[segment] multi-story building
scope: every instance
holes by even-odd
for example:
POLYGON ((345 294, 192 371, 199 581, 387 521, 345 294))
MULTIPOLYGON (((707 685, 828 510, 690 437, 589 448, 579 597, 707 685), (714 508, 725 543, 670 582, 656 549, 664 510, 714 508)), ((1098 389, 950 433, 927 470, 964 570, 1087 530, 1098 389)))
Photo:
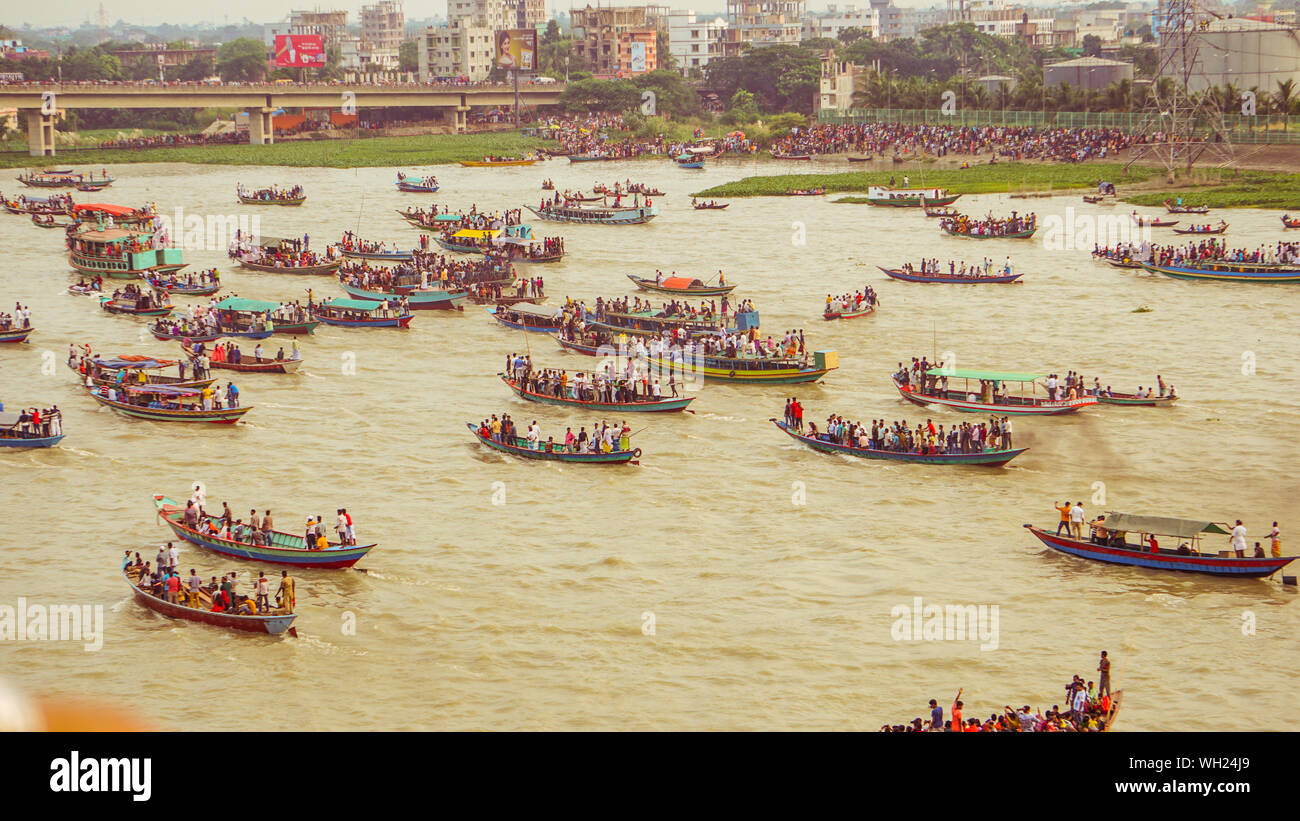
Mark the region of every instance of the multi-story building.
POLYGON ((818 110, 828 110, 847 111, 853 107, 853 96, 857 77, 862 75, 865 69, 848 62, 835 60, 834 51, 828 51, 822 57, 817 106, 818 110))
MULTIPOLYGON (((167 67, 184 66, 195 59, 206 58, 215 61, 217 54, 217 48, 168 48, 165 43, 142 44, 137 48, 112 50, 111 54, 117 57, 124 67, 139 66, 156 67, 160 65, 167 67)), ((0 43, 0 50, 4 47, 0 43)))
POLYGON ((684 76, 691 76, 693 72, 703 71, 711 60, 722 55, 722 49, 727 23, 722 17, 698 19, 694 10, 679 11, 675 10, 669 13, 669 31, 670 53, 675 59, 678 70, 684 76))
POLYGON ((347 11, 291 11, 288 32, 279 32, 300 35, 321 35, 326 48, 337 47, 347 35, 347 11))
POLYGON ((747 47, 757 47, 780 44, 795 44, 799 43, 806 6, 805 0, 727 0, 727 11, 728 27, 724 43, 724 52, 727 56, 738 54, 747 47))
POLYGON ((570 10, 570 23, 573 54, 583 60, 596 77, 627 76, 656 70, 658 66, 657 44, 659 30, 669 31, 671 10, 666 6, 588 7, 570 10))
POLYGON ((801 28, 801 39, 806 40, 824 38, 838 38, 845 29, 861 29, 868 32, 872 32, 874 13, 874 6, 859 8, 853 5, 842 8, 835 5, 829 5, 827 14, 818 16, 810 15, 804 19, 801 28))
POLYGON ((402 0, 381 0, 375 4, 361 7, 362 28, 361 41, 372 49, 381 51, 398 50, 403 42, 405 24, 402 0))
POLYGON ((494 36, 497 31, 521 28, 536 28, 545 24, 545 0, 447 0, 447 25, 427 28, 419 39, 417 52, 421 77, 463 77, 476 81, 485 79, 494 67, 494 36))
POLYGON ((967 7, 965 19, 983 33, 1010 39, 1015 38, 1023 39, 1033 46, 1048 48, 1073 41, 1073 29, 1056 32, 1055 17, 1051 11, 1034 7, 1020 7, 1007 5, 1003 0, 979 0, 967 7))

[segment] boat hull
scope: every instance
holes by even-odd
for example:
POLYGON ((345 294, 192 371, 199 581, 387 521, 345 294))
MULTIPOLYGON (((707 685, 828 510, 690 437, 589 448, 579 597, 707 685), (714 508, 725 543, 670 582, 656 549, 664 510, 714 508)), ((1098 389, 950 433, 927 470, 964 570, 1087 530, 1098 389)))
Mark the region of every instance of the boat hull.
POLYGON ((1029 449, 1024 448, 976 453, 963 453, 927 454, 868 449, 817 439, 795 432, 783 421, 770 419, 776 426, 794 439, 811 448, 826 453, 840 453, 873 460, 927 464, 1002 466, 1029 449))
POLYGON ((1092 397, 1071 400, 1067 399, 1050 402, 1044 399, 1033 405, 1001 404, 991 404, 931 395, 921 395, 909 390, 896 380, 892 380, 902 397, 907 400, 921 406, 936 405, 968 412, 990 413, 999 415, 1036 416, 1059 415, 1076 412, 1086 407, 1098 404, 1097 399, 1092 397))
MULTIPOLYGON (((757 360, 729 360, 702 356, 703 364, 692 364, 691 371, 710 381, 739 384, 797 384, 817 381, 834 369, 789 367, 758 369, 744 367, 757 363, 757 360), (735 364, 740 364, 742 368, 736 369, 735 364)), ((553 333, 557 342, 566 349, 588 356, 600 355, 600 347, 568 341, 553 333)), ((653 363, 662 369, 676 371, 684 368, 684 364, 658 359, 653 363)))
POLYGON ((246 413, 253 407, 247 406, 209 410, 179 410, 143 407, 117 401, 112 401, 92 391, 91 396, 100 403, 129 416, 150 421, 223 424, 234 424, 246 413))
POLYGON ((626 464, 639 457, 641 452, 639 448, 628 451, 615 451, 608 453, 568 453, 561 451, 532 450, 528 448, 505 444, 480 435, 477 426, 467 421, 467 427, 479 442, 498 451, 534 460, 586 464, 626 464))
POLYGON ((251 205, 297 206, 301 206, 305 202, 306 196, 292 199, 286 199, 266 200, 239 196, 238 199, 242 204, 251 205))
POLYGON ((64 438, 64 434, 57 434, 57 435, 46 437, 18 438, 0 437, 0 448, 46 448, 55 446, 64 438))
POLYGON ((1027 239, 1033 236, 1038 228, 1031 229, 1024 231, 1002 234, 984 234, 964 233, 955 231, 945 226, 943 229, 948 235, 960 238, 981 240, 994 239, 1027 239))
POLYGON ((1245 266, 1237 266, 1235 270, 1216 270, 1201 268, 1159 266, 1143 262, 1141 267, 1150 272, 1163 274, 1172 278, 1187 280, 1204 280, 1229 282, 1276 283, 1293 283, 1300 282, 1300 269, 1285 269, 1273 271, 1263 269, 1247 270, 1245 266))
POLYGON ((537 393, 525 390, 520 385, 503 374, 498 374, 504 383, 520 398, 542 404, 572 407, 604 412, 671 412, 685 410, 695 397, 678 398, 655 401, 623 403, 582 400, 537 393))
POLYGON ((18 329, 12 329, 0 331, 0 343, 14 343, 25 342, 30 335, 37 330, 33 327, 18 329))
POLYGON ((664 287, 648 279, 629 274, 628 277, 639 289, 652 292, 684 296, 721 296, 730 293, 737 286, 707 286, 700 288, 677 289, 664 287))
POLYGON ((215 370, 227 370, 248 373, 274 373, 287 374, 296 372, 304 360, 297 360, 270 360, 262 362, 245 362, 235 363, 210 361, 210 367, 215 370))
POLYGON ((320 265, 289 267, 267 265, 237 260, 238 264, 245 269, 262 272, 302 275, 328 275, 334 273, 342 264, 342 259, 320 265))
POLYGON ((1158 554, 1132 547, 1122 548, 1056 536, 1045 530, 1025 524, 1025 528, 1048 547, 1069 555, 1101 562, 1156 569, 1189 572, 1219 576, 1252 577, 1265 577, 1275 574, 1293 561, 1296 557, 1243 558, 1203 555, 1182 555, 1162 548, 1158 554))
POLYGON ((167 617, 182 619, 244 632, 261 633, 277 636, 290 630, 296 614, 262 616, 229 614, 210 611, 167 602, 139 588, 124 569, 123 573, 124 579, 130 586, 136 602, 147 608, 167 617))
POLYGON ((867 307, 862 309, 838 311, 826 311, 823 315, 823 319, 829 321, 840 319, 846 319, 857 318, 869 315, 875 313, 875 307, 867 307))
POLYGON ((901 269, 890 269, 878 266, 880 270, 893 279, 909 282, 925 283, 968 284, 1001 284, 1017 282, 1024 274, 1016 274, 996 276, 962 277, 958 276, 934 275, 923 275, 907 272, 901 269))
POLYGON ((607 216, 575 213, 563 213, 536 209, 530 206, 524 206, 539 218, 547 221, 589 224, 623 225, 646 224, 658 215, 657 207, 641 207, 633 209, 620 209, 607 216))
POLYGON ((468 296, 468 292, 464 291, 451 292, 438 290, 432 291, 423 291, 415 289, 395 289, 391 292, 369 291, 341 282, 342 289, 352 297, 379 302, 406 296, 408 307, 412 310, 446 310, 459 309, 468 296))

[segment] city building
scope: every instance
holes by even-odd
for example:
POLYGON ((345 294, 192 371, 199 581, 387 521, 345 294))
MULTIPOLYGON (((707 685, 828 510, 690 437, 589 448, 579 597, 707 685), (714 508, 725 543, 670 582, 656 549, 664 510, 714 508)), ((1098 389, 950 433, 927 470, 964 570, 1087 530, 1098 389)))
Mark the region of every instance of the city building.
POLYGON ((381 0, 373 5, 361 7, 362 28, 361 37, 362 42, 374 50, 383 51, 391 50, 395 52, 399 49, 404 39, 405 19, 401 0, 381 0))
POLYGON ((1050 87, 1066 83, 1072 87, 1095 91, 1102 90, 1114 83, 1124 80, 1133 81, 1133 64, 1122 61, 1096 57, 1082 57, 1044 65, 1044 85, 1050 87))
POLYGON ((7 59, 47 59, 51 56, 50 52, 26 47, 21 39, 0 40, 0 58, 7 59))
POLYGON ((867 70, 849 62, 836 60, 834 51, 828 51, 822 57, 817 106, 818 110, 833 110, 844 112, 853 108, 853 96, 857 78, 864 75, 867 70))
POLYGON ((690 76, 695 72, 703 71, 711 60, 722 55, 722 49, 727 23, 722 17, 699 19, 693 10, 680 11, 674 10, 669 13, 669 31, 670 53, 675 59, 678 70, 684 76, 690 76))
POLYGON ((276 32, 300 35, 321 35, 326 48, 340 46, 343 39, 348 35, 347 28, 348 11, 322 11, 292 11, 287 32, 276 32))
POLYGON ((806 6, 805 0, 727 0, 727 13, 728 27, 724 41, 724 54, 729 56, 738 54, 748 47, 759 47, 778 44, 797 44, 800 39, 806 6))
MULTIPOLYGON (((1276 91, 1279 82, 1292 80, 1300 85, 1300 31, 1288 25, 1244 18, 1227 18, 1206 21, 1198 32, 1199 46, 1193 53, 1188 86, 1194 92, 1230 83, 1241 89, 1257 87, 1271 93, 1276 91)), ((1162 59, 1172 50, 1171 61, 1176 66, 1181 66, 1182 61, 1176 40, 1165 33, 1161 38, 1162 59)))
POLYGON ((852 5, 842 8, 835 5, 830 5, 825 15, 809 15, 803 21, 801 27, 801 39, 806 40, 825 38, 837 39, 845 29, 859 29, 869 33, 873 32, 873 21, 875 17, 875 10, 873 6, 862 8, 852 5))
POLYGON ((447 25, 427 28, 419 37, 417 51, 420 77, 462 77, 477 81, 485 79, 494 67, 494 36, 497 31, 522 28, 536 28, 546 25, 545 0, 447 0, 447 25))
POLYGON ((570 10, 570 32, 573 52, 597 78, 631 75, 653 71, 658 67, 657 43, 659 30, 669 31, 671 10, 666 6, 630 6, 620 7, 588 5, 584 8, 570 10))
POLYGON ((967 5, 965 20, 975 26, 980 32, 998 37, 1023 39, 1035 47, 1049 48, 1059 45, 1066 45, 1073 41, 1074 33, 1072 28, 1057 32, 1055 14, 1049 10, 1030 6, 1023 7, 1007 5, 1003 0, 979 0, 967 5))
POLYGON ((166 44, 158 43, 154 44, 143 44, 137 48, 113 50, 109 53, 118 58, 124 67, 137 67, 144 66, 155 68, 160 65, 169 68, 183 66, 196 59, 205 57, 215 62, 217 54, 217 48, 168 48, 166 44))

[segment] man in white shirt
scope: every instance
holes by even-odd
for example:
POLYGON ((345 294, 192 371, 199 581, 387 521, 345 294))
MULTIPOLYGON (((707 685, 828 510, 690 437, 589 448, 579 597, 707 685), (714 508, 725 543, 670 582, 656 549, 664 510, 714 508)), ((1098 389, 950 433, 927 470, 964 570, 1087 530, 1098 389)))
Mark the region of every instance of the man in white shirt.
POLYGON ((1070 511, 1071 532, 1076 540, 1082 539, 1082 528, 1085 518, 1085 514, 1082 502, 1080 500, 1070 511))
POLYGON ((1237 557, 1244 557, 1247 546, 1247 531, 1241 520, 1237 519, 1231 534, 1231 545, 1237 557))
POLYGON ((1047 378, 1046 383, 1049 401, 1055 401, 1058 383, 1056 376, 1053 374, 1047 378))
POLYGON ((179 553, 173 542, 168 542, 167 562, 168 568, 173 572, 177 572, 178 561, 179 553))

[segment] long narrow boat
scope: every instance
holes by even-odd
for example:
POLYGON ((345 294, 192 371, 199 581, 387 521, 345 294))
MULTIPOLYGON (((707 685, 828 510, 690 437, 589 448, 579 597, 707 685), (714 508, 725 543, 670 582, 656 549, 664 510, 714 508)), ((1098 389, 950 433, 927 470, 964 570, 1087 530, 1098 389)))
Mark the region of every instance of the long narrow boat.
POLYGON ((250 361, 233 362, 209 360, 209 368, 216 370, 227 370, 246 373, 271 373, 288 374, 296 372, 303 363, 303 359, 268 359, 264 358, 260 361, 255 361, 250 357, 250 361))
POLYGON ((246 195, 242 190, 237 190, 237 196, 240 203, 250 205, 300 206, 304 203, 307 198, 305 194, 295 197, 285 196, 278 192, 272 192, 268 189, 260 191, 252 192, 253 196, 246 195), (269 195, 264 198, 255 196, 260 193, 265 193, 269 195))
POLYGON ((150 317, 168 316, 173 310, 173 306, 169 303, 160 305, 150 302, 142 306, 139 301, 132 299, 114 298, 110 295, 102 295, 100 299, 100 305, 103 310, 110 313, 150 317))
POLYGON ((1027 239, 1032 237, 1036 231, 1038 227, 1019 231, 1000 234, 986 234, 957 231, 946 222, 941 226, 945 233, 955 237, 984 240, 985 239, 1027 239))
POLYGON ((1186 228, 1174 228, 1173 233, 1181 235, 1217 235, 1225 233, 1229 226, 1221 220, 1219 226, 1211 226, 1204 228, 1198 228, 1194 226, 1186 228))
POLYGON ((927 205, 923 207, 923 211, 926 217, 935 218, 953 218, 957 216, 961 213, 959 209, 948 207, 935 207, 927 205))
POLYGON ((490 436, 481 435, 478 425, 467 421, 467 427, 479 442, 499 451, 533 460, 588 464, 613 464, 628 463, 640 457, 642 451, 638 448, 626 451, 596 452, 566 452, 562 450, 546 451, 542 449, 534 450, 528 447, 527 439, 516 436, 514 444, 494 441, 490 436))
POLYGON ((439 185, 435 177, 430 177, 415 179, 409 177, 402 172, 398 172, 397 178, 395 182, 397 190, 401 192, 422 193, 436 193, 439 189, 439 185))
POLYGON ((340 253, 347 258, 389 262, 410 262, 415 255, 410 251, 366 251, 349 249, 339 246, 340 253))
POLYGON ((462 303, 468 298, 468 292, 464 290, 449 290, 433 287, 411 287, 397 286, 384 290, 374 290, 340 282, 342 289, 353 298, 378 302, 403 297, 407 298, 407 305, 410 310, 462 310, 462 303))
POLYGON ((563 311, 559 308, 550 308, 527 303, 518 303, 510 306, 493 306, 485 309, 496 321, 508 327, 529 332, 554 333, 564 325, 563 311))
POLYGON ((828 453, 840 453, 869 459, 929 464, 1003 466, 1029 448, 1009 449, 976 453, 931 453, 925 454, 913 451, 893 451, 864 448, 833 442, 823 433, 815 437, 792 430, 786 422, 773 418, 771 422, 794 439, 816 450, 828 453))
POLYGON ((1197 206, 1185 205, 1181 205, 1172 200, 1166 200, 1164 203, 1168 213, 1187 214, 1194 214, 1203 215, 1208 213, 1210 209, 1205 205, 1197 206))
POLYGON ((1134 223, 1139 226, 1158 227, 1171 227, 1178 224, 1180 220, 1172 220, 1162 219, 1152 216, 1141 216, 1134 214, 1132 217, 1134 223))
POLYGON ((227 297, 214 306, 222 327, 252 330, 256 327, 266 328, 268 321, 272 334, 310 335, 320 322, 307 320, 295 322, 270 318, 272 314, 283 307, 282 303, 268 300, 257 300, 239 297, 227 297))
POLYGON ((155 291, 170 294, 189 296, 207 296, 215 294, 220 290, 221 286, 219 279, 214 275, 213 279, 207 283, 198 282, 193 284, 172 278, 166 278, 151 274, 144 278, 155 291))
POLYGON ((340 267, 344 260, 341 256, 338 260, 330 260, 319 264, 300 266, 285 266, 251 261, 239 258, 235 258, 238 264, 245 269, 262 272, 304 275, 328 275, 334 273, 340 267))
POLYGON ((539 218, 547 221, 613 225, 625 225, 644 224, 654 219, 658 214, 658 206, 610 207, 548 206, 542 209, 524 206, 539 218))
POLYGON ((1172 570, 1221 576, 1266 577, 1275 574, 1298 557, 1239 558, 1230 551, 1200 552, 1200 540, 1204 534, 1229 535, 1230 531, 1211 521, 1107 512, 1103 525, 1108 532, 1139 533, 1139 544, 1130 544, 1125 536, 1123 545, 1097 543, 1090 540, 1056 535, 1048 529, 1026 524, 1022 526, 1050 548, 1069 555, 1109 563, 1165 570, 1172 570), (1141 537, 1147 535, 1168 537, 1181 546, 1175 549, 1160 548, 1154 553, 1141 537))
POLYGON ((1300 228, 1300 218, 1290 218, 1289 215, 1283 215, 1281 218, 1285 229, 1300 228))
POLYGON ((69 367, 79 374, 79 380, 85 385, 87 376, 91 384, 104 387, 111 386, 120 390, 127 387, 156 386, 163 385, 178 388, 200 390, 211 385, 215 379, 183 379, 178 375, 166 375, 164 369, 176 363, 170 360, 162 360, 144 356, 120 356, 112 359, 98 357, 93 359, 87 373, 83 373, 76 363, 69 362, 69 367), (139 379, 143 373, 144 380, 139 379))
POLYGON ((1162 407, 1170 407, 1181 397, 1168 395, 1147 397, 1134 394, 1112 392, 1108 394, 1102 394, 1097 396, 1099 404, 1104 404, 1124 406, 1162 407))
POLYGON ((673 161, 676 167, 686 169, 703 169, 705 162, 704 156, 696 155, 682 155, 675 158, 673 161))
POLYGON ((920 406, 937 405, 963 411, 1010 415, 1027 415, 1036 416, 1057 415, 1075 412, 1098 403, 1096 397, 1050 400, 1045 397, 1023 395, 1024 385, 1032 385, 1046 376, 1042 374, 934 368, 927 373, 935 378, 964 379, 964 387, 969 387, 970 379, 979 382, 978 390, 947 390, 922 393, 913 386, 900 383, 896 376, 890 379, 903 398, 920 406), (1010 382, 1019 383, 1022 389, 1018 395, 1003 394, 1000 398, 994 394, 997 385, 1010 382))
POLYGON ((18 430, 19 422, 22 413, 0 410, 0 448, 44 448, 53 447, 65 437, 63 433, 46 436, 42 436, 37 432, 18 430))
POLYGON ((729 207, 730 203, 697 203, 692 206, 694 210, 723 210, 729 207))
POLYGON ((161 324, 161 320, 150 325, 150 331, 155 338, 165 341, 181 341, 187 339, 198 342, 207 342, 225 338, 262 339, 270 338, 274 331, 268 328, 260 331, 248 330, 221 329, 214 332, 205 330, 202 334, 196 331, 184 332, 167 327, 161 324))
POLYGON ((0 330, 0 343, 12 343, 25 342, 30 335, 36 331, 35 327, 26 327, 24 328, 13 328, 0 330))
POLYGON ((685 410, 695 397, 649 399, 635 402, 607 402, 577 399, 567 396, 558 396, 530 391, 514 379, 503 373, 497 373, 504 383, 520 398, 543 404, 567 406, 595 411, 608 412, 668 412, 685 410))
MULTIPOLYGON (((706 380, 738 384, 797 384, 817 381, 839 366, 837 351, 815 351, 813 363, 787 358, 733 358, 701 355, 687 357, 683 363, 661 358, 652 362, 664 371, 684 372, 699 375, 706 380)), ((564 349, 588 356, 602 355, 609 348, 566 339, 557 334, 553 337, 564 349)))
POLYGON ((844 307, 839 309, 834 309, 828 306, 823 313, 823 319, 829 321, 840 319, 845 319, 858 318, 873 314, 877 306, 864 303, 860 306, 855 308, 844 307))
POLYGON ((903 281, 922 283, 983 284, 1002 283, 1011 283, 1019 280, 1024 274, 1010 274, 967 276, 948 275, 941 273, 921 273, 877 266, 883 273, 892 278, 903 281))
POLYGON ((383 316, 379 313, 386 303, 363 299, 336 298, 315 304, 311 307, 311 315, 316 319, 329 325, 346 327, 367 328, 388 327, 406 329, 414 316, 409 311, 397 314, 387 313, 383 316))
MULTIPOLYGON (((270 544, 260 545, 228 539, 201 532, 184 523, 185 505, 161 494, 153 494, 153 502, 158 514, 178 538, 227 556, 290 566, 323 569, 338 569, 351 567, 377 545, 373 544, 348 546, 331 541, 325 549, 307 548, 304 536, 271 530, 270 544)), ((207 515, 205 519, 219 526, 221 517, 207 515)))
POLYGON ((1143 262, 1140 267, 1150 272, 1163 274, 1173 278, 1187 280, 1210 280, 1228 282, 1279 283, 1293 283, 1300 282, 1300 266, 1267 265, 1248 263, 1216 262, 1199 262, 1180 266, 1160 265, 1143 262))
POLYGON ((459 164, 463 167, 496 167, 519 166, 530 166, 540 161, 535 158, 511 158, 507 159, 474 161, 460 161, 459 164))
POLYGON ((129 395, 139 397, 153 397, 158 400, 175 400, 179 408, 164 407, 160 401, 146 404, 136 404, 108 398, 107 393, 109 388, 95 387, 88 392, 98 402, 132 417, 154 421, 230 424, 236 423, 253 406, 243 406, 206 410, 202 408, 197 399, 201 392, 192 388, 182 388, 164 385, 146 386, 127 386, 124 391, 129 395), (192 407, 184 406, 183 399, 196 400, 192 407))
POLYGON ((210 594, 200 593, 201 608, 193 608, 181 603, 170 603, 141 588, 139 574, 132 565, 122 567, 123 579, 129 584, 136 602, 149 609, 171 618, 178 618, 224 628, 256 633, 264 633, 275 636, 285 633, 296 636, 296 630, 291 626, 297 615, 277 607, 267 615, 242 615, 226 612, 215 612, 210 609, 212 604, 210 594))
POLYGON ((628 274, 627 276, 639 289, 653 292, 685 296, 719 296, 727 294, 735 289, 736 285, 708 285, 698 278, 684 277, 667 277, 658 282, 648 278, 628 274))

